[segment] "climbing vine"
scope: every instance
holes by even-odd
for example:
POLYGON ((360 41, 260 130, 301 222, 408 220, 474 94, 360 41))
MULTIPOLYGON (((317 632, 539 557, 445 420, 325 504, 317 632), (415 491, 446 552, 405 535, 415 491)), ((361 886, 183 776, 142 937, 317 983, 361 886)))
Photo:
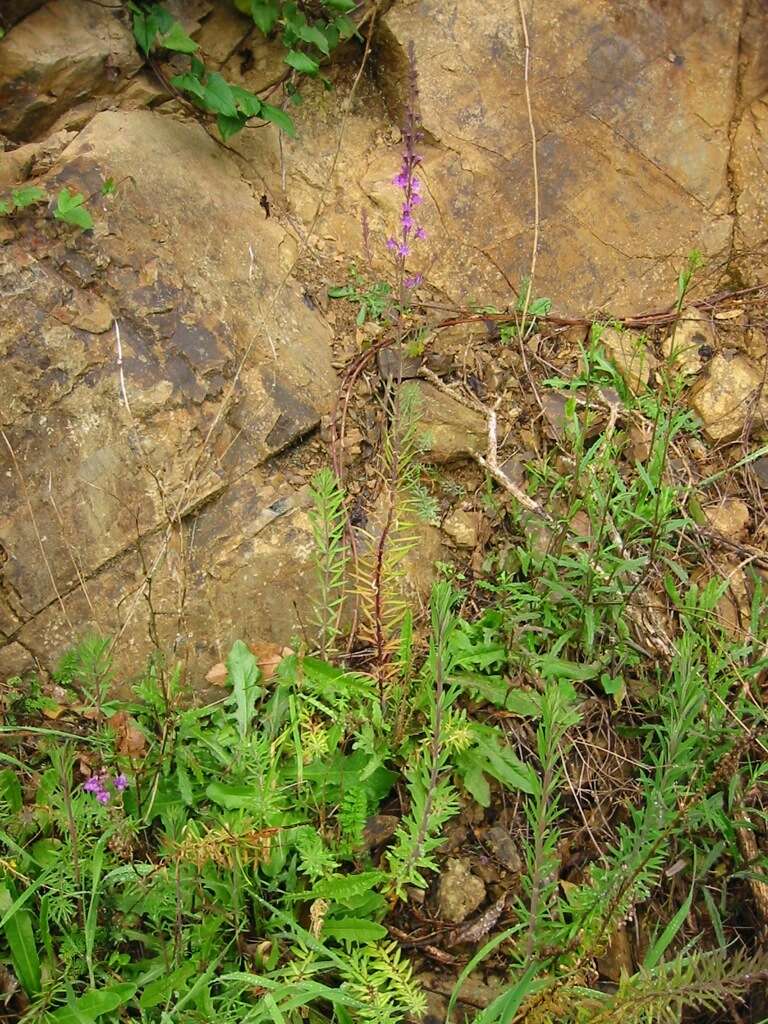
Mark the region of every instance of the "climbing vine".
MULTIPOLYGON (((134 37, 141 52, 150 60, 163 51, 187 55, 190 61, 188 69, 171 77, 168 83, 202 111, 215 116, 218 130, 225 141, 241 130, 251 121, 271 122, 291 136, 295 134, 294 124, 289 114, 281 107, 268 103, 254 92, 226 80, 219 72, 209 69, 200 57, 199 44, 187 34, 181 24, 160 4, 141 4, 131 1, 128 5, 132 15, 134 37)), ((254 25, 267 37, 279 36, 285 49, 284 62, 286 66, 284 85, 287 98, 294 106, 302 101, 296 81, 297 77, 319 77, 329 89, 331 84, 321 73, 321 64, 340 43, 356 34, 356 25, 349 16, 356 6, 353 0, 322 0, 309 11, 308 5, 292 0, 234 0, 235 8, 252 18, 254 25)))

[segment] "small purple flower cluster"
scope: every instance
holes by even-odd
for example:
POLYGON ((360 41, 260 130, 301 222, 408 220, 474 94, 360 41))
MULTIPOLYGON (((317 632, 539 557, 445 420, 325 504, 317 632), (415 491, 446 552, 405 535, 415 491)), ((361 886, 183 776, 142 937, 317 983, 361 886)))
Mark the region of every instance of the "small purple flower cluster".
POLYGON ((97 801, 103 805, 109 804, 111 798, 111 794, 107 787, 107 783, 111 782, 112 787, 118 792, 122 792, 127 788, 129 783, 127 777, 122 773, 115 776, 110 780, 107 772, 103 771, 98 774, 91 777, 83 784, 83 789, 87 792, 94 795, 97 801))
POLYGON ((427 237, 426 230, 415 222, 414 209, 422 204, 421 183, 415 172, 423 158, 417 153, 417 146, 423 137, 418 125, 418 86, 414 44, 410 42, 408 49, 409 69, 409 96, 403 129, 403 158, 400 171, 392 180, 392 184, 404 192, 404 201, 401 209, 399 238, 391 237, 386 241, 387 248, 396 255, 402 283, 404 289, 412 289, 419 286, 423 279, 421 273, 405 276, 405 264, 412 251, 412 241, 423 240, 427 237))

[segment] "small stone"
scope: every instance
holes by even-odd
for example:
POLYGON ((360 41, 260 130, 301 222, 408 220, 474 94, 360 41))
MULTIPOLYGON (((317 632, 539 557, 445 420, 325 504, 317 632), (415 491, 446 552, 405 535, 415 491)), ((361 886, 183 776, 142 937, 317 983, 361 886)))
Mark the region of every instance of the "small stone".
POLYGON ((403 346, 390 346, 381 349, 377 354, 377 365, 382 378, 386 380, 404 380, 418 377, 422 361, 419 357, 410 356, 403 346))
POLYGON ((746 538, 751 518, 749 508, 743 500, 735 498, 726 498, 723 502, 705 507, 702 510, 711 528, 723 536, 735 542, 741 542, 746 538))
POLYGON ((438 891, 438 900, 441 918, 457 925, 462 922, 479 908, 485 899, 486 893, 485 883, 470 871, 465 861, 457 858, 450 858, 441 876, 438 891))
POLYGON ((394 815, 378 814, 370 817, 366 823, 363 833, 363 842, 365 849, 369 850, 384 844, 393 836, 399 824, 400 819, 394 815))
POLYGON ((477 530, 476 515, 466 511, 456 510, 443 521, 442 529, 458 547, 469 548, 474 548, 477 542, 477 530))
POLYGON ((619 982, 623 976, 628 977, 632 975, 635 967, 629 935, 624 925, 620 925, 610 938, 604 954, 596 959, 597 968, 601 976, 615 983, 619 982))
POLYGON ((507 830, 499 826, 493 826, 486 832, 485 839, 488 847, 499 862, 510 871, 517 873, 522 870, 523 864, 517 846, 507 830))
POLYGON ((212 685, 220 687, 226 685, 228 674, 226 664, 222 663, 217 663, 207 672, 205 677, 206 681, 212 685))
POLYGON ((647 338, 638 331, 621 331, 608 327, 601 333, 600 340, 609 358, 614 364, 630 390, 636 394, 644 390, 649 385, 650 373, 655 361, 649 350, 647 338))
POLYGON ((434 463, 448 463, 461 459, 466 459, 484 451, 487 444, 485 418, 477 411, 458 401, 433 385, 423 382, 415 382, 407 386, 417 388, 421 397, 419 431, 423 438, 425 459, 434 463))
POLYGON ((768 397, 764 393, 763 371, 740 352, 729 357, 724 353, 717 353, 709 364, 707 375, 694 386, 689 398, 690 406, 702 421, 705 432, 714 441, 732 440, 743 432, 748 419, 751 419, 751 429, 759 429, 768 417, 768 397))
POLYGON ((768 489, 768 457, 764 456, 754 461, 751 467, 761 489, 768 489))
POLYGON ((706 362, 715 353, 716 341, 714 331, 709 321, 693 306, 682 311, 680 318, 672 331, 665 339, 662 346, 663 351, 673 367, 687 375, 699 373, 706 362))

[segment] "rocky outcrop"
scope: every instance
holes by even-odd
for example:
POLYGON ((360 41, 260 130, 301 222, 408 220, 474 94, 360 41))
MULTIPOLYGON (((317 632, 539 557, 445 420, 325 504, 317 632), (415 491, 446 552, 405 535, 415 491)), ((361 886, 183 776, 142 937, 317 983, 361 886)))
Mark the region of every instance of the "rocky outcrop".
MULTIPOLYGON (((51 196, 65 186, 86 195, 95 229, 81 234, 54 219, 42 203, 0 223, 0 669, 51 661, 90 626, 119 637, 118 664, 133 671, 156 642, 197 670, 220 658, 235 635, 288 643, 311 598, 309 533, 302 487, 274 474, 267 461, 313 430, 335 394, 328 329, 313 300, 291 277, 301 238, 334 261, 335 284, 361 252, 360 214, 367 211, 372 275, 392 274, 384 241, 397 221, 401 197, 390 181, 398 167, 406 43, 415 40, 424 124, 425 242, 416 265, 439 296, 508 308, 529 266, 534 221, 530 129, 523 86, 524 50, 518 7, 477 0, 402 0, 382 9, 370 63, 339 135, 339 115, 357 67, 334 67, 335 94, 318 82, 301 84, 305 103, 293 111, 300 138, 280 140, 274 128, 242 132, 227 143, 240 158, 216 144, 194 117, 141 64, 126 9, 82 0, 9 0, 0 13, 7 32, 0 45, 0 190, 41 183, 51 196), (101 186, 111 177, 117 194, 102 197, 101 186)), ((768 70, 761 0, 629 4, 539 2, 526 7, 532 48, 531 87, 542 208, 536 295, 551 294, 557 312, 633 311, 667 302, 685 255, 694 247, 711 256, 764 248, 768 70)), ((692 401, 711 439, 724 440, 764 429, 764 334, 752 327, 733 348, 691 340, 692 401)), ((281 45, 260 39, 227 0, 168 0, 211 64, 247 88, 261 89, 283 73, 281 45)), ((484 417, 422 381, 425 423, 433 461, 451 463, 486 450, 484 417)), ((631 388, 654 384, 639 336, 606 336, 606 347, 631 388)), ((456 546, 471 544, 472 523, 448 520, 456 546)), ((744 279, 768 280, 760 258, 751 258, 744 279)), ((422 544, 426 578, 435 556, 422 544)))
MULTIPOLYGON (((727 168, 729 126, 735 100, 741 12, 739 3, 609 4, 591 0, 564 8, 561 0, 541 0, 527 8, 532 52, 531 91, 538 150, 542 228, 537 293, 556 296, 558 308, 573 312, 609 304, 615 310, 636 309, 668 292, 685 255, 694 247, 712 255, 728 247, 731 225, 727 168)), ((379 38, 380 81, 396 110, 402 109, 404 48, 415 39, 424 125, 430 142, 424 172, 437 215, 432 222, 431 256, 437 257, 429 275, 451 296, 509 294, 507 279, 518 284, 529 266, 534 216, 530 133, 523 90, 523 39, 517 4, 501 6, 478 0, 423 0, 394 6, 384 18, 379 38)), ((367 178, 369 189, 376 189, 376 173, 367 178)))
POLYGON ((4 447, 0 491, 0 530, 5 556, 0 630, 49 662, 73 638, 71 624, 120 632, 133 659, 148 648, 147 616, 154 614, 163 638, 184 646, 178 623, 194 621, 197 644, 222 648, 250 622, 263 638, 290 639, 296 614, 287 598, 295 579, 297 600, 306 602, 306 524, 291 488, 271 489, 259 465, 316 427, 335 391, 327 328, 294 283, 283 280, 296 251, 293 239, 265 213, 230 159, 200 128, 147 111, 99 113, 62 154, 42 183, 53 194, 64 184, 89 196, 95 230, 81 234, 33 209, 15 218, 15 235, 0 251, 0 351, 3 361, 0 413, 13 458, 4 447), (151 612, 143 582, 149 571, 159 611, 151 612), (116 195, 101 199, 99 187, 109 177, 119 184, 116 195))
POLYGON ((52 0, 17 24, 0 44, 0 132, 15 140, 28 142, 40 137, 53 126, 58 116, 81 102, 114 93, 138 70, 142 62, 135 45, 126 12, 117 12, 106 5, 83 2, 79 0, 52 0))

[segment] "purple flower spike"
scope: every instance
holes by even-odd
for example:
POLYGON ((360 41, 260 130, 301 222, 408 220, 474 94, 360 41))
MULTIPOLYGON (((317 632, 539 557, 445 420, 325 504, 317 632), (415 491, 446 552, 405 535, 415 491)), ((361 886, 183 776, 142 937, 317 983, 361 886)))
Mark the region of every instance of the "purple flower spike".
POLYGON ((405 258, 409 256, 411 251, 409 246, 405 243, 401 243, 397 248, 397 253, 399 257, 405 258))
POLYGON ((414 237, 419 240, 424 240, 427 238, 427 234, 424 228, 420 226, 417 229, 414 237))
POLYGON ((110 799, 110 794, 106 790, 102 790, 96 793, 96 797, 97 801, 103 805, 109 804, 110 799))
POLYGON ((92 776, 82 785, 85 792, 95 794, 101 791, 102 787, 100 779, 96 776, 92 776))
POLYGON ((410 290, 418 287, 423 283, 423 275, 419 273, 406 277, 404 284, 405 287, 410 290))
POLYGON ((386 243, 386 247, 391 251, 396 251, 398 247, 397 241, 393 238, 389 238, 386 243))
POLYGON ((114 778, 113 783, 115 789, 119 792, 124 791, 128 786, 128 780, 126 776, 122 773, 114 778))

